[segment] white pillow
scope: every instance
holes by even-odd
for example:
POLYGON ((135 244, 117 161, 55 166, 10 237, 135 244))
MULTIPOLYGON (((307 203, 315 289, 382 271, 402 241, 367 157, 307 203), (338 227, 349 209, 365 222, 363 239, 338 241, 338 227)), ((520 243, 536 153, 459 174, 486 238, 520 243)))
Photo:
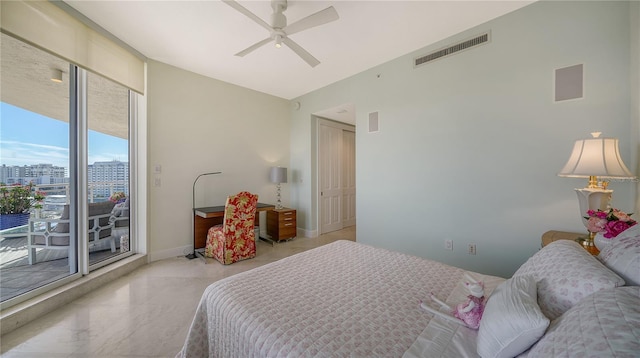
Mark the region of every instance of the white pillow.
POLYGON ((537 302, 536 283, 534 276, 525 275, 511 278, 498 286, 488 300, 481 320, 477 338, 477 352, 482 358, 495 357, 513 357, 523 352, 537 342, 544 333, 549 324, 550 320, 542 314, 537 302))
POLYGON ((640 350, 640 308, 640 286, 630 286, 600 291, 586 298, 551 323, 545 335, 527 353, 527 357, 638 357, 640 350))
POLYGON ((537 285, 538 303, 543 313, 552 320, 560 316, 583 298, 595 292, 625 285, 624 280, 606 267, 574 241, 570 240, 558 240, 544 247, 530 258, 515 272, 513 276, 532 275, 536 278, 537 285))
MULTIPOLYGON (((640 285, 640 232, 636 236, 618 237, 601 251, 598 258, 602 263, 623 278, 627 285, 640 285)), ((640 225, 637 224, 633 227, 640 225)), ((625 233, 630 230, 629 228, 625 233)))

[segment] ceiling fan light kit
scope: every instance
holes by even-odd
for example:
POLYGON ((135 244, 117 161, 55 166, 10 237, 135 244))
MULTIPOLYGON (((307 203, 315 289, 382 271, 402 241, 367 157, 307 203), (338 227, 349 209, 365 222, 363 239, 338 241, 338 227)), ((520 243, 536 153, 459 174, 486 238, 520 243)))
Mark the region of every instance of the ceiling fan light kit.
POLYGON ((275 37, 275 47, 277 48, 281 48, 282 38, 282 36, 278 34, 276 34, 275 37))
POLYGON ((318 26, 337 20, 339 17, 337 12, 333 6, 317 12, 287 26, 287 20, 284 12, 288 6, 287 0, 272 0, 271 5, 273 12, 271 16, 271 26, 234 0, 222 0, 228 5, 249 18, 270 32, 270 37, 260 41, 249 47, 235 54, 237 56, 244 56, 272 41, 275 41, 275 47, 280 48, 283 43, 293 51, 312 67, 317 66, 320 62, 307 51, 287 36, 318 26))

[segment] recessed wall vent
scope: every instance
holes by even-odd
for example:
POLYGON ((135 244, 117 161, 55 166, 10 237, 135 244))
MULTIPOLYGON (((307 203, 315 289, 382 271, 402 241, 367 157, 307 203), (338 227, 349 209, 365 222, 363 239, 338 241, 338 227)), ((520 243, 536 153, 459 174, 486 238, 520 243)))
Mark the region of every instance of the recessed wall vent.
POLYGON ((423 65, 427 63, 459 52, 482 44, 486 43, 490 41, 490 32, 488 32, 472 38, 458 43, 422 56, 414 58, 414 68, 423 65))

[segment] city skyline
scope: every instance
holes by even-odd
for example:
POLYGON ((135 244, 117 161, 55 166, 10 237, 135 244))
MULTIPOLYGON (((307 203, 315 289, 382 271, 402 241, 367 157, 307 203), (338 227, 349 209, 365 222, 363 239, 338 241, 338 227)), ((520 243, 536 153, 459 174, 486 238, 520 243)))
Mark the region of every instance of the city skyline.
MULTIPOLYGON (((44 164, 50 164, 68 169, 69 165, 69 132, 68 123, 37 114, 0 101, 0 112, 2 116, 0 127, 0 165, 13 166, 18 166, 44 164)), ((116 160, 128 163, 128 140, 89 130, 88 141, 88 163, 105 162, 116 160)))

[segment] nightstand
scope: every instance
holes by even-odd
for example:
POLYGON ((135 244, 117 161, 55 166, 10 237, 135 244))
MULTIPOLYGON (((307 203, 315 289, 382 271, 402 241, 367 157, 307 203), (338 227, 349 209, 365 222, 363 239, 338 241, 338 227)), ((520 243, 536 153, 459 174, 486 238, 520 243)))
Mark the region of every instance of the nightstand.
POLYGON ((296 237, 297 232, 296 209, 285 208, 272 210, 267 212, 267 234, 274 240, 278 241, 291 239, 296 237))
POLYGON ((551 230, 544 233, 541 239, 542 243, 542 247, 546 246, 552 242, 559 240, 572 240, 577 242, 587 251, 596 257, 599 253, 599 250, 594 246, 587 246, 583 245, 584 239, 587 235, 586 233, 579 233, 567 232, 551 230))

